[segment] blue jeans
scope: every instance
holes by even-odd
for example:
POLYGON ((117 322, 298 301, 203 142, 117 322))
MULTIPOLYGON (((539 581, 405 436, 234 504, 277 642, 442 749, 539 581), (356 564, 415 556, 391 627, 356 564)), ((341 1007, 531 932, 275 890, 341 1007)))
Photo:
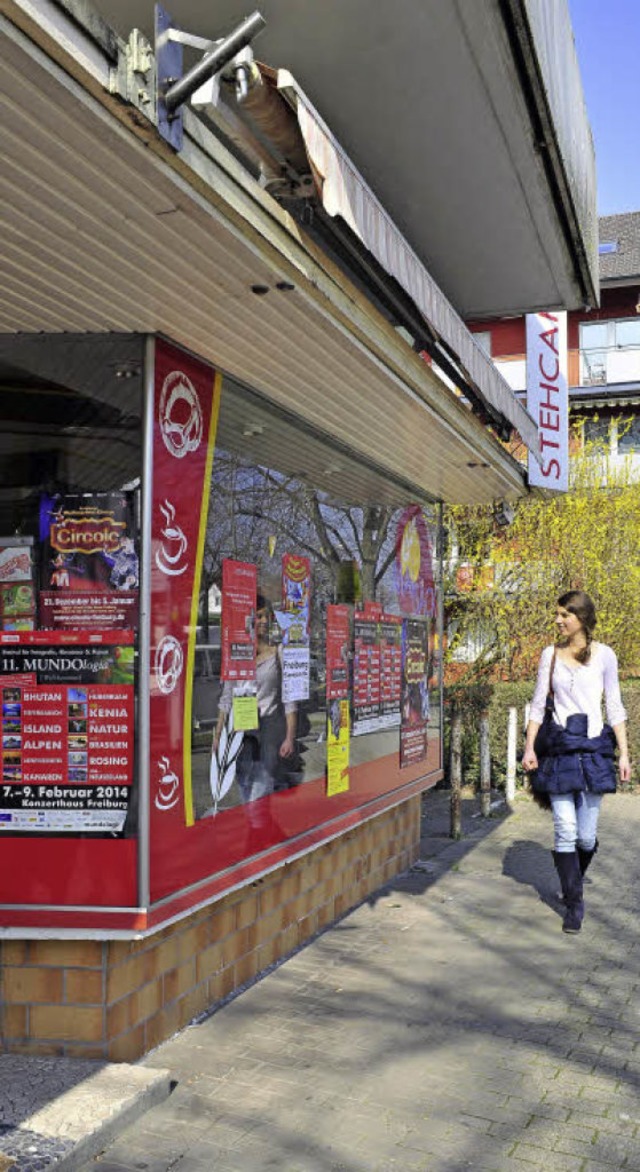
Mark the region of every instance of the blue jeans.
POLYGON ((579 846, 588 852, 594 848, 596 840, 598 820, 602 796, 586 792, 562 795, 550 794, 554 824, 554 850, 559 853, 571 853, 579 846))

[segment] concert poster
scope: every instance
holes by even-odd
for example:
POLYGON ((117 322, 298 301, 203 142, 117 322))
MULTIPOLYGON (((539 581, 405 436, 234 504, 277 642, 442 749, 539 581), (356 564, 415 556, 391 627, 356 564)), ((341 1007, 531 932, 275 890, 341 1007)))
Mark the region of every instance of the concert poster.
POLYGON ((41 560, 39 615, 41 628, 73 631, 81 629, 115 630, 136 628, 138 619, 139 597, 139 566, 136 546, 132 495, 120 492, 43 495, 40 504, 40 540, 41 560))
POLYGON ((424 761, 427 755, 427 732, 429 712, 427 677, 428 643, 428 626, 424 619, 403 619, 402 636, 402 681, 400 747, 400 764, 402 768, 424 761))

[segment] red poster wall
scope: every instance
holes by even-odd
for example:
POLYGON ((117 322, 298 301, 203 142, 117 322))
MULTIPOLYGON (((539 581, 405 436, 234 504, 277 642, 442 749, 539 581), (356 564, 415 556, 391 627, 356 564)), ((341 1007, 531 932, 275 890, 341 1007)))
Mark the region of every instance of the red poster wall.
MULTIPOLYGON (((352 764, 350 790, 327 799, 325 772, 306 778, 304 785, 274 793, 249 806, 238 805, 194 822, 191 778, 192 758, 192 694, 198 603, 221 382, 211 367, 166 342, 156 342, 153 414, 153 465, 151 483, 151 593, 149 662, 139 665, 150 686, 149 740, 140 747, 150 763, 150 891, 153 910, 137 909, 137 843, 134 838, 92 840, 3 838, 0 898, 5 904, 25 904, 24 912, 5 911, 6 922, 43 926, 109 927, 138 930, 185 910, 350 827, 422 788, 423 777, 437 778, 440 768, 440 744, 430 739, 426 759, 400 770, 397 751, 352 764), (60 912, 27 905, 66 904, 60 912)), ((327 691, 348 691, 349 614, 345 607, 335 606, 328 616, 327 691)), ((381 702, 394 700, 398 689, 388 648, 377 675, 394 694, 381 693, 381 702)), ((104 752, 111 752, 111 738, 121 737, 100 715, 104 752)), ((397 617, 390 616, 386 640, 393 647, 397 617)), ((377 611, 365 617, 383 628, 387 617, 377 611)), ((28 683, 16 667, 10 686, 28 683)), ((412 545, 405 540, 409 578, 412 545)), ((11 727, 6 736, 22 735, 11 727)), ((73 728, 74 736, 90 735, 73 728)))
MULTIPOLYGON (((218 378, 210 367, 162 341, 156 351, 154 419, 152 550, 150 750, 150 891, 152 904, 164 901, 150 916, 158 922, 174 908, 193 906, 209 892, 219 892, 230 882, 237 882, 239 874, 260 873, 269 861, 286 858, 307 836, 308 844, 324 840, 329 822, 335 834, 338 820, 345 819, 345 826, 394 802, 393 791, 411 792, 420 778, 439 769, 439 742, 430 744, 428 759, 400 771, 397 753, 352 767, 350 791, 327 800, 325 771, 299 788, 269 795, 247 807, 240 805, 195 820, 191 780, 191 696, 198 599, 220 391, 218 378)), ((330 659, 342 653, 349 627, 347 610, 335 606, 338 628, 329 639, 330 659), (339 648, 331 643, 341 635, 339 648)), ((376 627, 382 616, 380 607, 361 620, 376 627)), ((380 649, 377 645, 376 687, 380 690, 380 649)), ((335 684, 337 663, 330 666, 335 684)), ((226 655, 224 676, 231 661, 226 655)))

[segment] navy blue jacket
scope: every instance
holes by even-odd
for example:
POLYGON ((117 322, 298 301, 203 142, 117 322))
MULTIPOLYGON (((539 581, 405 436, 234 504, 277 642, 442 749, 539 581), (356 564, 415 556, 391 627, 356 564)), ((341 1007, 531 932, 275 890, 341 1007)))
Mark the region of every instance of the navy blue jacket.
POLYGON ((534 747, 538 758, 538 768, 530 777, 533 790, 539 793, 562 794, 586 791, 598 794, 615 792, 617 784, 615 761, 616 741, 611 725, 605 724, 601 733, 595 737, 588 737, 588 717, 582 713, 568 716, 566 728, 554 722, 544 721, 539 730, 534 747))

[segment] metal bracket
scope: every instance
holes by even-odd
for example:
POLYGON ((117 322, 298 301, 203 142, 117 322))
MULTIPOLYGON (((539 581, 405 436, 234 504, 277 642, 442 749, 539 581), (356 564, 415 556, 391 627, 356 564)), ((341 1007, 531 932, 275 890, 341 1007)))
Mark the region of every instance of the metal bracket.
POLYGON ((169 41, 205 52, 209 52, 222 42, 219 40, 212 40, 195 35, 170 26, 163 36, 169 41))
POLYGON ((259 12, 255 12, 244 20, 223 39, 211 41, 176 29, 170 16, 159 3, 155 5, 155 24, 157 75, 157 123, 160 133, 177 151, 181 150, 183 138, 183 122, 181 108, 201 85, 230 64, 265 26, 266 22, 259 12), (204 57, 186 73, 183 73, 183 46, 204 50, 204 57))
POLYGON ((153 47, 139 29, 133 29, 127 42, 119 42, 118 65, 111 70, 110 83, 110 92, 117 95, 124 101, 143 111, 151 121, 154 117, 156 97, 156 71, 153 47))
POLYGON ((167 108, 165 98, 168 89, 183 77, 183 47, 178 41, 171 39, 170 34, 173 30, 173 19, 160 4, 155 4, 155 30, 157 85, 156 105, 158 130, 162 136, 178 153, 181 149, 183 142, 183 120, 181 111, 170 114, 167 108))

